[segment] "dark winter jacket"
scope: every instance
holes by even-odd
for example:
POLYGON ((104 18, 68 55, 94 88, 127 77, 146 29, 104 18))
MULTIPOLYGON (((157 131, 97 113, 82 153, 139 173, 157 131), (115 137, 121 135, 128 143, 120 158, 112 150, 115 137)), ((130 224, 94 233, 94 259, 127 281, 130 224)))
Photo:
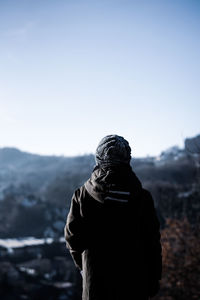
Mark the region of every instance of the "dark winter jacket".
POLYGON ((90 178, 83 186, 76 190, 72 198, 71 205, 65 228, 65 238, 69 249, 76 265, 81 270, 83 270, 83 300, 122 300, 131 299, 142 300, 154 295, 158 292, 162 268, 162 263, 159 224, 151 195, 147 190, 143 189, 140 182, 132 170, 130 166, 95 168, 90 178))

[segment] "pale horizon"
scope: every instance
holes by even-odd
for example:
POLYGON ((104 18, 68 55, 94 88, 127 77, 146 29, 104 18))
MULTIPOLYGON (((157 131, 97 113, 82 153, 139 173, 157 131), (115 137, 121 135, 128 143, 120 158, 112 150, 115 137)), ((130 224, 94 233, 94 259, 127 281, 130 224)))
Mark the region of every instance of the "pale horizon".
MULTIPOLYGON (((0 146, 0 150, 4 148, 14 148, 22 152, 25 152, 31 154, 45 156, 54 156, 75 157, 80 156, 95 155, 95 151, 79 153, 75 154, 69 154, 67 155, 63 153, 50 153, 52 152, 46 153, 38 153, 30 151, 31 150, 22 149, 18 147, 10 145, 11 146, 0 146)), ((165 149, 161 150, 159 153, 153 154, 152 155, 148 154, 143 156, 136 156, 132 149, 131 154, 132 158, 140 158, 153 157, 157 157, 163 152, 164 152, 169 149, 174 147, 178 147, 180 150, 183 149, 184 149, 184 140, 182 144, 182 145, 175 144, 170 146, 165 149)), ((193 138, 194 136, 190 137, 185 137, 188 138, 193 138)))

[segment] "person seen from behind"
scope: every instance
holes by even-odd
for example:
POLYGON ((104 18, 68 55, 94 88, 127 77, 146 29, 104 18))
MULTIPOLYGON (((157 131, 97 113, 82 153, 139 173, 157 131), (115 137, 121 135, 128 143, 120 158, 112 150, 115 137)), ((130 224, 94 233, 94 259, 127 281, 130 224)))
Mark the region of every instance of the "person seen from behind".
POLYGON ((131 154, 131 149, 128 142, 123 137, 116 135, 108 135, 101 140, 96 150, 95 158, 96 164, 90 178, 86 181, 84 185, 77 189, 74 193, 71 201, 71 205, 64 230, 66 245, 70 252, 77 268, 81 271, 83 279, 82 290, 82 300, 146 300, 156 295, 160 289, 159 282, 161 280, 162 268, 162 249, 160 241, 160 225, 150 192, 143 188, 141 183, 130 166, 131 154))

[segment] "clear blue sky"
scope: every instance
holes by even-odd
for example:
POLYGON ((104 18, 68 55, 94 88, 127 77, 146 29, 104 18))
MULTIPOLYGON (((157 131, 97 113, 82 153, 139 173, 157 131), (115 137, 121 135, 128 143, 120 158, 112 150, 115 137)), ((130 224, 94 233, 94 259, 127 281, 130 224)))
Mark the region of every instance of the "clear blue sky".
POLYGON ((200 0, 173 0, 147 1, 105 0, 0 0, 0 147, 14 146, 26 151, 44 154, 74 155, 94 152, 100 139, 107 134, 118 134, 123 136, 130 142, 133 156, 157 155, 163 150, 175 144, 183 146, 184 137, 200 134, 200 0))

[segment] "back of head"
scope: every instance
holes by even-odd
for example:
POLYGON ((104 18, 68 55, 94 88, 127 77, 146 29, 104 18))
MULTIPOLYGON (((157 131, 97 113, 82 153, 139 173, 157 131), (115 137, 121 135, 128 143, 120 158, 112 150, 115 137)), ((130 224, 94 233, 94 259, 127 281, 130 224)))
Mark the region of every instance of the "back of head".
POLYGON ((125 140, 122 136, 114 135, 106 135, 100 142, 97 147, 95 156, 96 162, 100 167, 111 166, 125 165, 129 165, 131 158, 131 149, 127 140, 125 140))

